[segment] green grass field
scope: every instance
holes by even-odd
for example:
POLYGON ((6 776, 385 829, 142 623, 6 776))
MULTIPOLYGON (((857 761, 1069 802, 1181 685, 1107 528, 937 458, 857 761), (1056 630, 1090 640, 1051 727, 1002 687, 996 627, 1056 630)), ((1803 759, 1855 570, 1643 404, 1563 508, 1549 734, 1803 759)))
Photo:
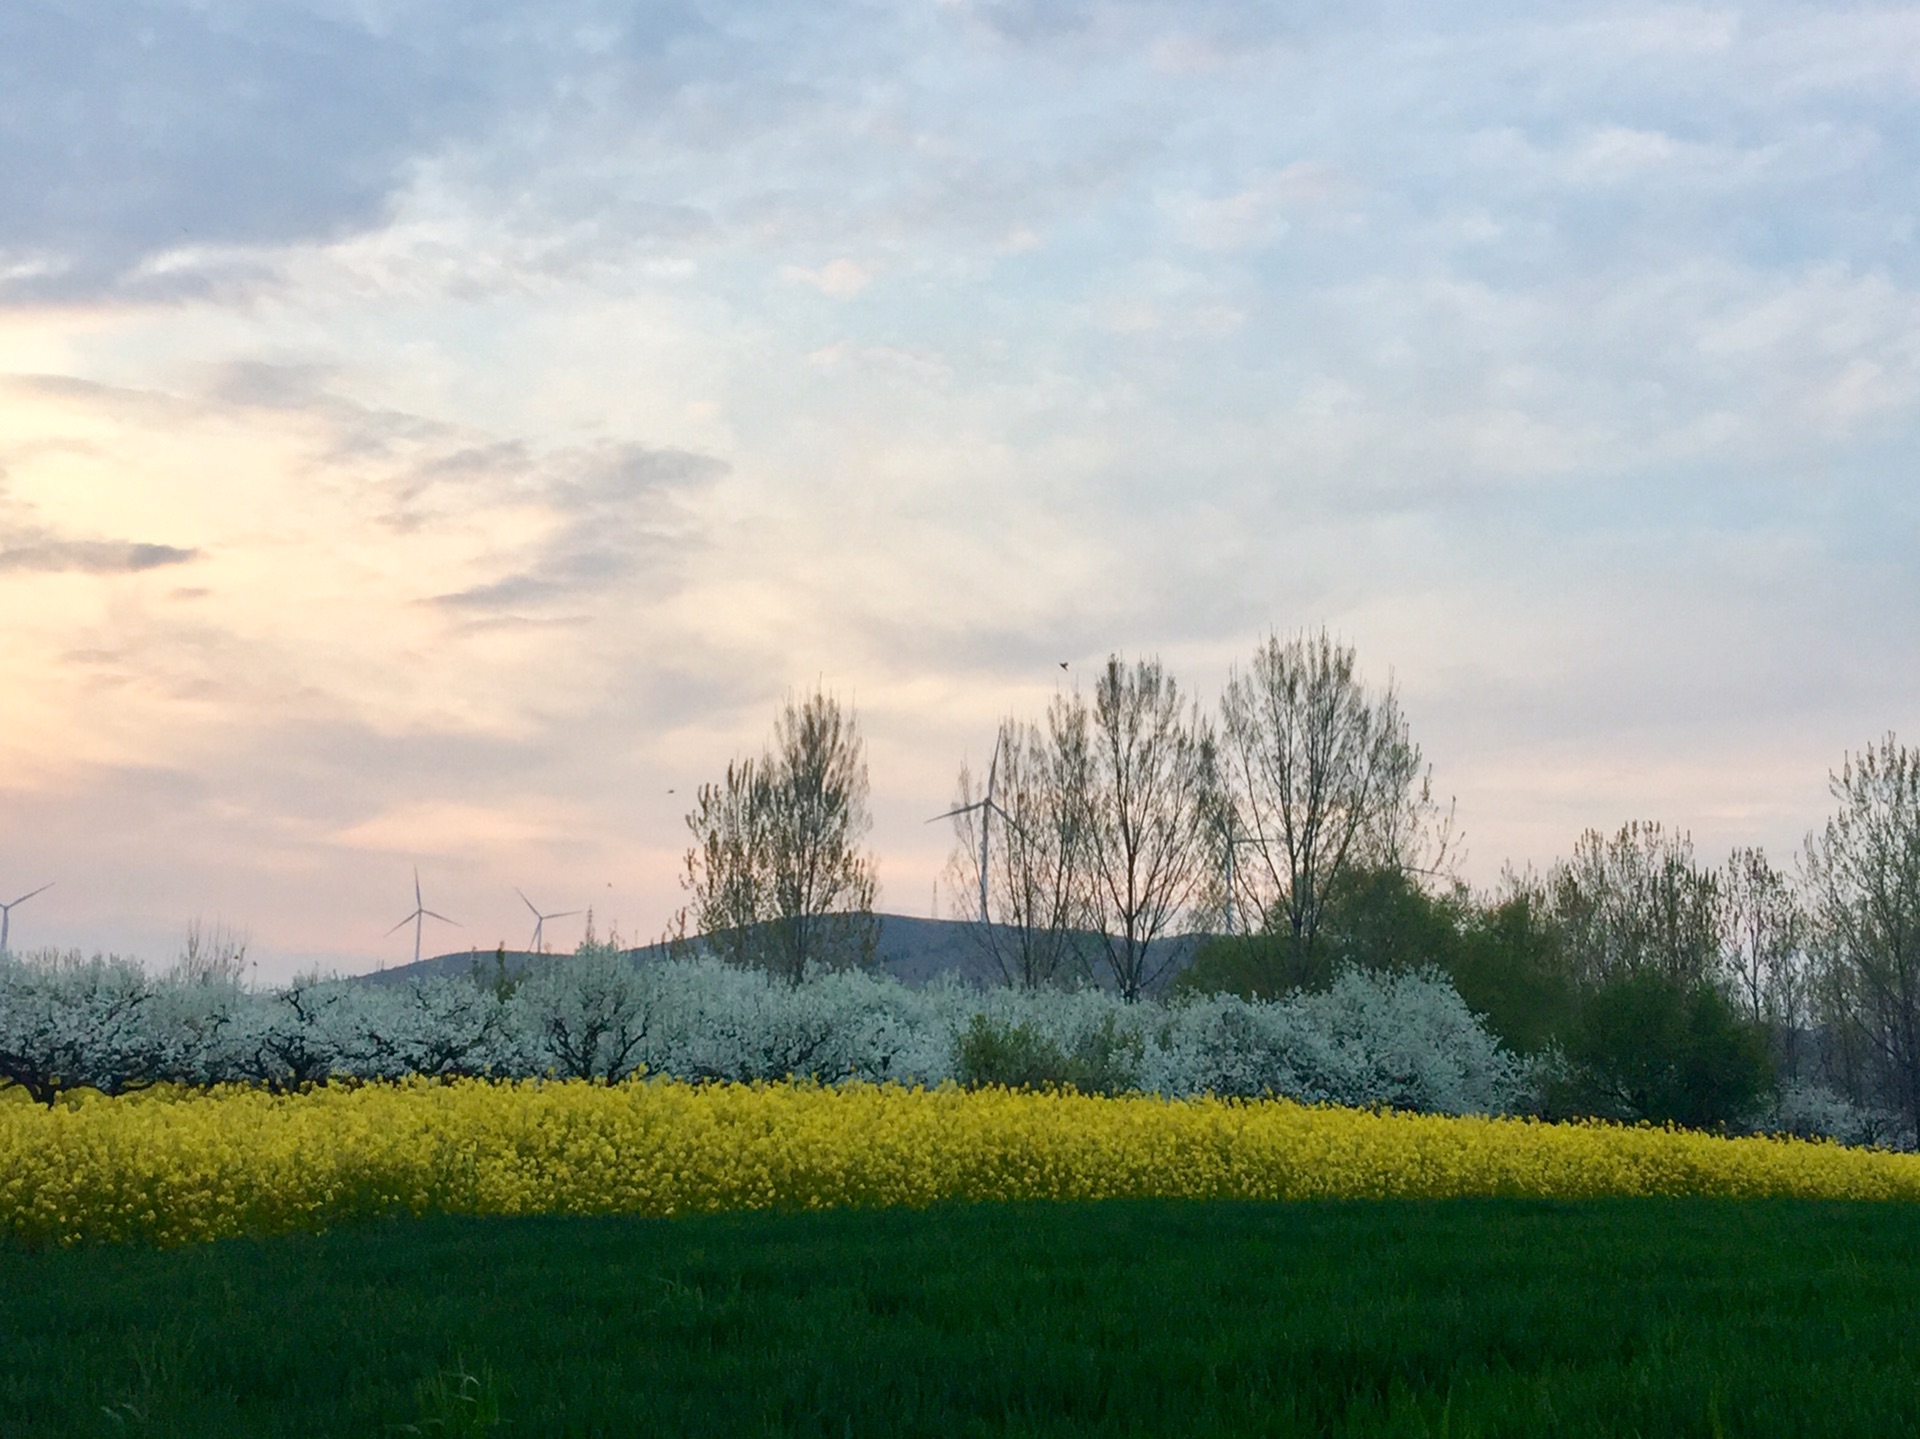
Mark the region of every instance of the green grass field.
POLYGON ((1255 1434, 1874 1434, 1920 1434, 1920 1207, 1642 1200, 1578 1203, 1487 1201, 1273 1205, 1126 1203, 629 1220, 432 1220, 174 1250, 0 1251, 0 1437, 497 1435, 501 1436, 1255 1434))

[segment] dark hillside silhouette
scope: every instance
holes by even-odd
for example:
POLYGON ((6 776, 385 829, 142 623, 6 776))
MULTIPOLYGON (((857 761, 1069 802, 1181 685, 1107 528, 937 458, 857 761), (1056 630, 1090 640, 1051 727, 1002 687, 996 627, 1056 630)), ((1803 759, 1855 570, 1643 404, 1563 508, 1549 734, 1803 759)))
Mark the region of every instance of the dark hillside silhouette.
MULTIPOLYGON (((881 914, 874 971, 918 987, 948 973, 983 988, 999 982, 997 973, 974 933, 977 922, 881 914)), ((439 975, 466 977, 476 975, 483 982, 493 982, 501 963, 500 952, 492 948, 454 951, 355 977, 362 983, 383 985, 402 984, 416 977, 439 975)), ((513 979, 564 956, 509 949, 504 952, 505 975, 513 979)), ((1161 954, 1185 950, 1170 969, 1184 968, 1188 956, 1203 937, 1196 935, 1156 940, 1155 965, 1161 954)), ((657 942, 626 951, 641 961, 667 958, 668 946, 657 942)), ((1090 955, 1098 939, 1089 933, 1084 937, 1090 955)))

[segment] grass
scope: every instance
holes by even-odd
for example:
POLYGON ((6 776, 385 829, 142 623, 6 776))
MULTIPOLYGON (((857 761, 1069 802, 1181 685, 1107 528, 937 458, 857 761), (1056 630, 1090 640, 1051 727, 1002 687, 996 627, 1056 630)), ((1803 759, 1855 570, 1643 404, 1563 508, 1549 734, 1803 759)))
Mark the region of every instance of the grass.
POLYGON ((1920 1205, 1643 1199, 1562 1203, 1490 1200, 1295 1204, 1123 1202, 633 1219, 434 1219, 168 1250, 98 1247, 32 1252, 0 1246, 0 1439, 139 1434, 197 1436, 660 1436, 1125 1435, 1920 1434, 1920 1205))

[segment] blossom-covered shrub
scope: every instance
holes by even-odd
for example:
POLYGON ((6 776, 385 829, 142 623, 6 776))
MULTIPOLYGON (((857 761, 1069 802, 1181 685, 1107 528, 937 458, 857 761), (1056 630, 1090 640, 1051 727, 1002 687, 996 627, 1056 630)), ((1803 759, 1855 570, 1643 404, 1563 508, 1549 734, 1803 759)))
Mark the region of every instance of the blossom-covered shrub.
POLYGON ((1909 1123, 1900 1115, 1887 1109, 1863 1107, 1825 1086, 1791 1081, 1781 1086, 1772 1110, 1755 1130, 1806 1138, 1829 1138, 1848 1145, 1868 1145, 1908 1150, 1915 1149, 1916 1138, 1909 1123))
POLYGON ((537 1073, 614 1083, 650 1066, 661 987, 652 975, 619 955, 596 946, 585 946, 569 960, 549 965, 517 988, 507 1006, 506 1041, 499 1054, 499 1068, 512 1073, 537 1073))
POLYGON ((20 956, 0 951, 0 1079, 22 1087, 37 1101, 49 1105, 64 1091, 85 1087, 114 1095, 156 1080, 164 1068, 167 1044, 154 1020, 154 987, 137 964, 114 956, 83 957, 79 952, 46 951, 20 956))
MULTIPOLYGON (((1127 1004, 1100 989, 978 990, 952 980, 917 988, 858 970, 820 973, 799 984, 706 957, 640 960, 606 946, 584 946, 578 954, 549 960, 515 986, 445 976, 389 985, 309 977, 272 992, 249 991, 228 980, 151 979, 128 961, 60 956, 0 960, 0 1073, 44 1100, 77 1086, 117 1092, 160 1080, 198 1086, 237 1081, 285 1091, 334 1080, 391 1080, 407 1077, 578 1078, 608 1085, 641 1073, 704 1082, 781 1081, 1007 1084, 1170 1096, 1265 1097, 1444 1113, 1512 1113, 1532 1106, 1532 1071, 1499 1044, 1440 973, 1342 972, 1328 991, 1259 1002, 1225 996, 1127 1004)), ((1871 1117, 1843 1111, 1821 1096, 1784 1096, 1775 1129, 1886 1140, 1871 1117)))

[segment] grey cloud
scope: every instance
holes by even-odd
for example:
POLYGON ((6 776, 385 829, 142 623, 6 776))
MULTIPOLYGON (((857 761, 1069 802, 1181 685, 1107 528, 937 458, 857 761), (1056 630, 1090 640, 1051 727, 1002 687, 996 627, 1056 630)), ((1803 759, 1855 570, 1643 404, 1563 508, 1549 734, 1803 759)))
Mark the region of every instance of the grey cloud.
POLYGON ((634 499, 650 493, 711 483, 727 472, 725 464, 711 457, 678 450, 656 450, 633 446, 624 446, 589 457, 579 478, 563 481, 556 487, 556 494, 577 509, 591 509, 634 499))
POLYGON ((384 523, 399 531, 415 530, 425 521, 418 502, 437 488, 451 487, 471 493, 476 486, 491 486, 503 494, 520 485, 535 467, 528 445, 516 439, 490 439, 417 414, 371 407, 342 396, 334 387, 337 371, 322 365, 244 361, 225 364, 212 371, 199 393, 208 402, 308 415, 324 421, 327 461, 345 466, 393 464, 397 469, 385 486, 394 504, 384 523))
MULTIPOLYGON (((1375 211, 1376 235, 1418 233, 1420 216, 1464 201, 1502 215, 1513 238, 1478 252, 1510 267, 1598 267, 1625 248, 1710 235, 1767 259, 1879 250, 1919 145, 1908 124, 1863 125, 1845 175, 1774 181, 1743 172, 1701 187, 1702 164, 1653 167, 1629 184, 1570 190, 1473 151, 1472 136, 1509 128, 1549 164, 1596 126, 1670 134, 1719 173, 1718 157, 1829 156, 1859 107, 1799 72, 1832 65, 1791 6, 1759 13, 1705 49, 1652 35, 1657 21, 1631 15, 1600 25, 1542 21, 1536 7, 1265 6, 1233 0, 1092 5, 1086 0, 969 0, 929 15, 912 7, 734 5, 714 24, 694 5, 625 6, 593 0, 430 7, 355 5, 238 9, 160 0, 111 13, 67 0, 20 0, 0 11, 0 297, 215 295, 261 282, 261 249, 381 226, 396 195, 426 172, 501 227, 513 254, 488 256, 463 283, 485 286, 629 264, 636 250, 721 244, 730 232, 774 248, 923 237, 931 231, 994 244, 1010 229, 1117 203, 1116 223, 1173 169, 1208 193, 1237 194, 1251 175, 1325 152, 1367 179, 1393 176, 1375 211), (921 84, 905 59, 953 39, 955 24, 1075 61, 1056 88, 969 52, 941 62, 951 83, 921 84), (1259 50, 1311 60, 1310 71, 1278 85, 1272 70, 1179 75, 1183 44, 1197 66, 1259 50), (1787 182, 1812 203, 1775 204, 1787 182)), ((1338 266, 1403 259, 1345 234, 1327 242, 1338 266)))
POLYGON ((119 279, 154 254, 190 245, 259 244, 335 234, 376 221, 409 150, 474 99, 454 67, 410 47, 383 43, 360 27, 289 12, 244 14, 164 4, 112 8, 26 0, 0 11, 0 232, 0 247, 20 254, 58 257, 54 272, 15 283, 14 290, 73 292, 119 279))
POLYGON ((207 387, 208 397, 231 403, 265 408, 303 410, 336 403, 328 388, 334 373, 324 366, 243 361, 222 366, 207 387))
MULTIPOLYGON (((646 6, 638 17, 595 2, 529 7, 506 3, 424 8, 308 6, 209 6, 174 0, 102 8, 76 0, 18 0, 0 9, 0 299, 29 302, 115 292, 170 299, 256 283, 265 272, 244 250, 347 235, 379 225, 417 159, 466 138, 494 132, 521 109, 565 112, 582 79, 610 66, 639 73, 641 90, 671 88, 659 56, 703 25, 690 7, 646 6), (244 252, 222 258, 192 252, 221 246, 244 252)), ((668 214, 654 223, 685 226, 687 218, 668 214)))
POLYGON ((1157 35, 1204 39, 1207 44, 1225 49, 1260 48, 1276 38, 1315 29, 1332 18, 1349 27, 1368 25, 1384 7, 1373 3, 1335 5, 1326 0, 1296 0, 1283 8, 1248 3, 1244 0, 1130 0, 1126 3, 1090 0, 948 0, 952 7, 1007 42, 1034 48, 1065 44, 1071 46, 1090 35, 1105 31, 1132 41, 1157 35))
POLYGON ((676 575, 685 555, 703 542, 685 509, 685 497, 717 482, 729 469, 712 456, 630 443, 546 450, 518 437, 489 437, 406 412, 372 409, 342 397, 330 388, 331 374, 323 368, 251 362, 224 367, 213 376, 207 392, 215 401, 296 411, 323 417, 330 437, 329 458, 372 473, 370 494, 387 507, 378 520, 396 533, 418 533, 480 505, 530 506, 547 511, 557 522, 548 534, 509 558, 498 578, 432 597, 430 603, 474 617, 467 624, 571 623, 576 616, 555 616, 551 609, 616 586, 643 568, 662 576, 676 575))
POLYGON ((386 471, 373 483, 389 503, 381 522, 399 532, 414 532, 475 504, 535 504, 560 520, 558 534, 542 544, 536 568, 437 598, 455 608, 487 609, 539 603, 601 587, 628 574, 642 554, 691 543, 680 507, 683 496, 717 482, 729 468, 717 458, 682 450, 623 443, 545 451, 522 438, 486 436, 412 413, 371 408, 342 397, 331 386, 333 374, 324 367, 247 362, 221 367, 204 391, 212 401, 319 415, 327 422, 328 459, 386 471))
POLYGON ((520 574, 464 590, 435 597, 435 603, 457 609, 480 609, 509 608, 543 601, 562 591, 562 587, 551 581, 528 574, 520 574))
POLYGON ((1099 16, 1101 7, 1088 0, 983 0, 967 7, 971 14, 1007 39, 1024 42, 1044 41, 1081 32, 1091 27, 1099 16))
POLYGON ((137 541, 45 541, 0 549, 0 572, 67 572, 97 574, 132 573, 191 562, 199 555, 199 550, 137 541))
POLYGON ((699 545, 701 536, 684 519, 683 496, 713 483, 727 472, 725 463, 690 452, 626 445, 556 457, 542 466, 520 454, 530 472, 516 477, 564 520, 554 535, 540 546, 529 567, 484 584, 435 597, 434 603, 456 611, 505 613, 539 608, 606 590, 645 570, 664 576, 677 574, 687 552, 699 545))
MULTIPOLYGON (((516 252, 475 274, 579 272, 629 262, 635 249, 718 241, 728 229, 840 230, 906 220, 915 229, 988 208, 973 224, 990 232, 1060 206, 1075 157, 986 167, 924 151, 901 182, 899 151, 847 145, 876 122, 976 138, 1006 122, 945 112, 940 90, 898 92, 900 50, 926 37, 915 16, 838 4, 796 11, 769 3, 733 7, 724 27, 708 23, 693 5, 624 6, 592 0, 462 6, 457 19, 427 7, 286 7, 260 11, 151 0, 130 15, 58 0, 26 0, 0 11, 0 301, 68 299, 107 292, 153 300, 217 297, 257 287, 274 272, 263 251, 378 228, 425 165, 502 225, 516 252), (886 185, 864 182, 883 163, 886 185)), ((1130 5, 1112 26, 1082 0, 1009 0, 980 6, 980 24, 1042 43, 1098 26, 1139 40, 1175 22, 1212 32, 1245 27, 1258 11, 1232 2, 1185 10, 1130 5)), ((1135 149, 1143 137, 1095 128, 1096 173, 1111 172, 1110 148, 1135 149)))

